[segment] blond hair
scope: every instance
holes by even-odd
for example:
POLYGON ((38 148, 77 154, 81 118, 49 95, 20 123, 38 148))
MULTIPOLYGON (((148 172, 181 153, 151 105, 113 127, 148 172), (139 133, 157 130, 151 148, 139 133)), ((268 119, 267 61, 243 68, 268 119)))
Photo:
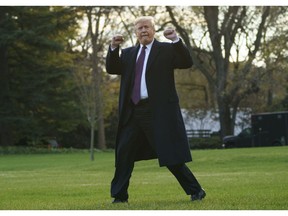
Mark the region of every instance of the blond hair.
POLYGON ((140 22, 145 21, 149 21, 151 24, 154 30, 155 28, 155 26, 154 17, 150 16, 140 16, 142 17, 138 17, 134 22, 134 26, 135 26, 140 22))

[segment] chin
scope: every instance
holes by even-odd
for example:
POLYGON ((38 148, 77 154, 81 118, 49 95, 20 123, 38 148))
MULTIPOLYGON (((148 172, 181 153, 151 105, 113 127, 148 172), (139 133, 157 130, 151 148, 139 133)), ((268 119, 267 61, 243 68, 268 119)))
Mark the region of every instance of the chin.
POLYGON ((147 39, 143 39, 139 42, 142 42, 140 43, 146 45, 152 42, 152 40, 147 39))

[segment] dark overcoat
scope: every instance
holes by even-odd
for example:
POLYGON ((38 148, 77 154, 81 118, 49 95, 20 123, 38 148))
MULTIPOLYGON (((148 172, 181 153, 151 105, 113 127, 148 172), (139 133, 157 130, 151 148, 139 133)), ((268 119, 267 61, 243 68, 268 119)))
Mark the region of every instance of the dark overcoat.
MULTIPOLYGON (((158 157, 160 167, 161 166, 173 165, 191 161, 192 159, 189 147, 185 128, 179 104, 179 101, 175 86, 174 75, 174 68, 184 69, 192 67, 192 60, 188 50, 181 40, 176 43, 165 43, 154 40, 147 63, 146 70, 146 82, 149 99, 149 103, 152 111, 152 126, 154 145, 156 149, 156 155, 149 146, 146 139, 139 137, 140 146, 134 161, 150 159, 158 157)), ((128 121, 133 111, 133 106, 131 102, 131 93, 134 79, 136 58, 140 45, 121 50, 121 57, 119 54, 119 48, 113 51, 109 49, 106 60, 106 69, 109 74, 116 74, 121 75, 121 80, 119 100, 119 122, 116 143, 116 153, 119 142, 118 138, 122 128, 128 121)))

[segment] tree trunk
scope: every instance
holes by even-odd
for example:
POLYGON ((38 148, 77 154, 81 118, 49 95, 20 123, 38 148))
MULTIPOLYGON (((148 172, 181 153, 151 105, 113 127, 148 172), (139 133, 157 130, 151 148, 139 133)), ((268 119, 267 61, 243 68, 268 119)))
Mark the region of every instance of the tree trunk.
POLYGON ((226 103, 223 99, 219 99, 218 97, 217 103, 218 101, 219 115, 220 124, 221 132, 220 130, 221 138, 222 138, 227 135, 233 135, 234 133, 234 129, 232 126, 232 121, 230 108, 228 103, 226 103))
POLYGON ((103 106, 102 87, 101 89, 102 80, 102 76, 100 72, 100 70, 99 70, 95 73, 97 73, 96 79, 97 86, 96 84, 97 106, 97 111, 98 135, 98 148, 104 150, 102 149, 106 149, 105 129, 104 121, 103 106))
POLYGON ((96 14, 97 18, 95 20, 95 32, 93 32, 93 30, 92 26, 93 20, 92 15, 93 7, 91 7, 87 12, 87 13, 89 24, 88 32, 89 32, 91 38, 92 50, 92 70, 94 82, 95 84, 96 95, 95 101, 96 99, 96 114, 97 118, 98 134, 98 143, 97 147, 100 149, 106 149, 105 129, 104 122, 103 106, 102 87, 102 76, 100 64, 100 60, 97 54, 101 49, 101 44, 99 41, 101 37, 101 35, 99 35, 100 29, 100 23, 101 11, 98 11, 98 14, 96 14))
POLYGON ((90 160, 93 161, 94 161, 94 145, 95 129, 95 125, 94 121, 92 122, 91 123, 91 130, 90 145, 90 160))
POLYGON ((106 143, 105 134, 105 130, 104 123, 103 114, 101 114, 102 116, 100 117, 99 115, 98 122, 98 148, 102 150, 105 149, 106 149, 106 143))

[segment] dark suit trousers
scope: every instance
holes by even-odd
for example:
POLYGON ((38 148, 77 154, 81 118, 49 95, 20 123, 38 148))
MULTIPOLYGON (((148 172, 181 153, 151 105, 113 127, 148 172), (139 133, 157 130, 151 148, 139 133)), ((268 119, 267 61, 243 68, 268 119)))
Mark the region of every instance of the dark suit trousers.
MULTIPOLYGON (((153 149, 155 150, 155 147, 153 143, 152 122, 152 118, 151 113, 149 106, 149 101, 141 101, 138 105, 134 106, 134 110, 131 118, 127 124, 123 128, 120 135, 116 155, 116 167, 114 177, 111 183, 111 195, 112 197, 125 200, 128 199, 128 192, 129 182, 134 166, 134 156, 137 150, 137 140, 140 136, 147 140, 153 149)), ((191 195, 200 191, 201 187, 197 180, 193 174, 185 164, 176 164, 178 165, 166 166, 170 171, 176 178, 187 195, 191 195)))

